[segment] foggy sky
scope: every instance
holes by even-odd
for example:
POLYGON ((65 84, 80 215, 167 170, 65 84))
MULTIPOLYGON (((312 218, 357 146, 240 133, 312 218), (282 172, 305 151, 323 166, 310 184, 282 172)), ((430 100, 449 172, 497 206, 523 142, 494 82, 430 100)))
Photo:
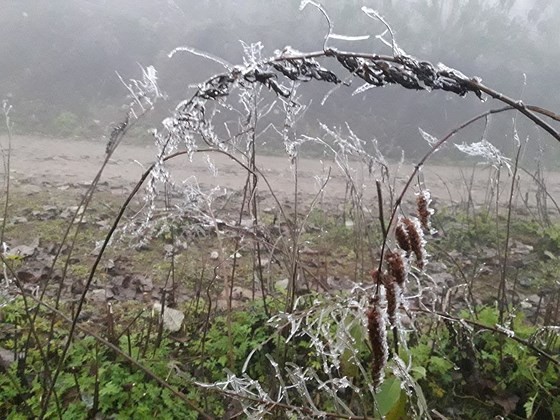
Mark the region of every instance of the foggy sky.
MULTIPOLYGON (((55 132, 65 117, 76 118, 79 136, 102 136, 112 122, 118 119, 127 94, 117 76, 117 72, 125 78, 138 77, 139 66, 154 65, 159 72, 161 85, 169 94, 168 102, 160 105, 151 124, 171 112, 176 104, 187 95, 189 84, 196 83, 224 69, 202 58, 180 53, 171 60, 166 55, 175 47, 185 45, 209 52, 233 63, 242 63, 241 39, 247 42, 263 41, 266 56, 287 45, 305 51, 320 50, 327 27, 323 16, 311 6, 299 12, 300 1, 152 0, 86 0, 37 2, 33 0, 15 2, 3 2, 0 18, 0 99, 9 99, 14 106, 19 131, 55 132)), ((355 1, 325 0, 324 5, 333 20, 335 33, 351 35, 373 35, 369 41, 353 42, 331 40, 329 45, 348 50, 388 53, 388 48, 373 38, 384 31, 383 24, 368 19, 359 9, 363 5, 377 9, 393 26, 400 47, 410 54, 436 63, 440 61, 470 76, 480 76, 486 84, 515 98, 522 96, 524 101, 559 110, 560 96, 557 86, 557 64, 560 60, 560 7, 550 0, 539 2, 525 0, 447 1, 427 0, 405 1, 395 0, 355 1)), ((304 90, 313 104, 308 113, 309 125, 325 119, 339 125, 347 121, 365 138, 381 138, 387 145, 413 150, 423 147, 417 127, 440 135, 462 121, 492 105, 472 97, 460 98, 440 92, 410 92, 398 87, 374 89, 358 97, 349 96, 359 81, 348 90, 337 92, 323 108, 318 104, 330 87, 317 84, 304 90)), ((501 143, 510 133, 508 119, 494 124, 496 141, 501 143)), ((323 62, 342 78, 348 77, 336 63, 323 62)), ((523 134, 545 137, 528 124, 523 134)))

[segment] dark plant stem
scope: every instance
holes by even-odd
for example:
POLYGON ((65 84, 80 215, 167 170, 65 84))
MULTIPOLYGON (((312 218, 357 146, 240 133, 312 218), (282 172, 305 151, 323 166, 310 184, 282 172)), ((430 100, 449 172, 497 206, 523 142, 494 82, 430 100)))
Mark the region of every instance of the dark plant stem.
MULTIPOLYGON (((122 351, 120 348, 106 340, 96 333, 80 325, 76 325, 75 328, 94 338, 96 341, 110 349, 116 354, 123 358, 134 367, 141 371, 168 391, 188 405, 192 409, 198 413, 202 418, 210 420, 213 418, 206 414, 194 401, 190 400, 187 396, 170 385, 167 382, 138 361, 122 351)), ((26 295, 39 305, 44 307, 51 312, 59 317, 70 325, 75 325, 75 320, 67 316, 59 310, 43 301, 31 295, 26 295)))
POLYGON ((376 184, 378 203, 378 208, 379 220, 382 232, 383 238, 385 241, 388 234, 385 224, 383 209, 383 199, 381 186, 381 182, 378 180, 376 180, 376 184))
POLYGON ((99 374, 100 366, 99 345, 99 341, 96 341, 95 346, 94 372, 95 372, 94 392, 92 408, 91 407, 90 415, 93 419, 97 415, 99 408, 99 402, 100 380, 99 374))
POLYGON ((291 258, 290 277, 287 292, 286 312, 290 314, 293 310, 293 306, 295 302, 295 298, 299 265, 299 249, 298 206, 298 196, 297 198, 298 190, 298 158, 297 156, 293 159, 294 189, 294 212, 293 219, 289 222, 291 227, 290 229, 292 242, 291 247, 291 258))
POLYGON ((517 176, 522 147, 520 143, 517 149, 511 184, 510 193, 508 199, 506 230, 506 235, 503 252, 503 261, 501 273, 498 297, 499 323, 502 324, 504 319, 504 314, 507 307, 507 283, 506 279, 507 275, 507 268, 509 253, 509 244, 511 233, 511 221, 513 206, 513 199, 517 180, 517 176))
MULTIPOLYGON (((387 226, 387 231, 389 231, 394 222, 397 213, 406 193, 410 187, 416 175, 420 169, 431 156, 452 137, 460 131, 472 124, 490 115, 512 110, 515 108, 511 106, 490 110, 476 116, 463 123, 451 131, 437 142, 418 162, 415 166, 400 194, 395 201, 387 226)), ((387 237, 383 241, 380 253, 378 268, 381 272, 384 254, 387 246, 387 237)))
POLYGON ((0 252, 3 252, 4 237, 8 216, 10 193, 10 187, 11 183, 10 179, 11 169, 12 136, 12 124, 9 115, 9 108, 5 102, 3 107, 6 129, 7 127, 8 145, 5 155, 4 165, 5 183, 5 202, 2 216, 3 218, 0 233, 0 252))
MULTIPOLYGON (((258 199, 257 195, 258 177, 256 174, 256 134, 259 114, 257 108, 257 100, 258 96, 256 93, 253 99, 253 126, 251 132, 251 138, 250 142, 251 150, 249 166, 252 170, 252 174, 249 174, 251 181, 250 190, 251 188, 250 198, 252 217, 252 222, 254 233, 257 234, 258 226, 258 199)), ((256 253, 256 259, 253 258, 254 263, 252 281, 252 297, 254 300, 255 294, 254 272, 258 273, 262 301, 264 311, 267 317, 270 317, 270 315, 267 302, 262 263, 261 250, 261 245, 260 241, 255 241, 254 246, 256 253)))

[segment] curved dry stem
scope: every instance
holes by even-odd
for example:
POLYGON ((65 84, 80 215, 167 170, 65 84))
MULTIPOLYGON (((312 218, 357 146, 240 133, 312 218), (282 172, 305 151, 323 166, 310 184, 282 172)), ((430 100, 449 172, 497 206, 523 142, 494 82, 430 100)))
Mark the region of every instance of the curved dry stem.
MULTIPOLYGON (((445 143, 457 133, 470 125, 490 115, 516 109, 510 105, 508 107, 490 110, 476 116, 463 123, 451 131, 437 142, 418 162, 415 166, 400 194, 397 198, 392 209, 390 217, 386 227, 388 233, 392 226, 403 199, 419 170, 432 155, 445 143)), ((383 258, 387 245, 388 234, 384 236, 380 253, 378 270, 380 270, 383 262, 383 258)))
POLYGON ((543 113, 545 115, 558 121, 558 116, 539 107, 528 107, 521 101, 517 101, 480 83, 478 81, 470 79, 469 84, 475 89, 477 89, 498 100, 514 108, 519 111, 546 131, 553 136, 556 140, 560 141, 560 133, 542 119, 535 114, 535 112, 543 113))
POLYGON ((325 9, 321 4, 312 0, 303 0, 300 6, 300 10, 302 10, 309 4, 318 9, 325 18, 327 22, 328 26, 328 33, 325 35, 323 45, 323 50, 327 50, 327 43, 329 39, 333 32, 333 26, 332 22, 325 9))
MULTIPOLYGON (((132 200, 155 167, 155 162, 143 173, 140 179, 119 210, 95 260, 93 264, 85 284, 84 289, 80 297, 69 333, 68 339, 60 356, 60 360, 56 369, 52 380, 50 389, 46 395, 50 395, 62 368, 67 353, 71 344, 72 338, 77 325, 77 321, 85 302, 87 293, 95 275, 98 266, 113 235, 125 212, 132 200)), ((262 175, 261 171, 254 172, 246 165, 237 158, 229 153, 219 149, 200 149, 195 152, 214 152, 224 154, 233 160, 251 174, 256 175, 257 173, 262 175)), ((170 160, 183 155, 189 154, 189 151, 180 151, 167 156, 163 158, 163 162, 170 160)), ((281 204, 276 197, 268 181, 263 177, 271 192, 279 205, 281 204)), ((285 215, 281 206, 280 208, 285 218, 285 215)))
MULTIPOLYGON (((50 274, 54 273, 54 268, 61 254, 64 245, 70 235, 72 227, 76 226, 75 232, 70 244, 67 257, 63 268, 62 279, 65 278, 70 262, 82 221, 88 208, 99 181, 111 157, 133 123, 129 125, 129 114, 127 114, 125 121, 116 129, 116 136, 107 147, 105 159, 89 187, 67 226, 60 244, 56 252, 50 267, 50 274), (75 223, 79 215, 79 220, 78 224, 75 223)), ((58 374, 58 367, 54 375, 53 380, 45 395, 41 417, 45 415, 48 405, 58 374)), ((55 304, 57 309, 62 295, 63 281, 61 281, 55 300, 55 304)), ((54 329, 54 319, 51 323, 47 344, 47 351, 49 349, 54 329)), ((46 281, 41 291, 39 299, 42 300, 46 292, 51 276, 46 281)), ((32 323, 37 319, 39 307, 34 310, 32 323)), ((31 338, 28 334, 27 341, 31 338)))
POLYGON ((510 193, 508 199, 507 211, 506 234, 505 242, 503 246, 503 258, 500 276, 500 282, 498 292, 498 305, 499 315, 498 320, 501 325, 503 322, 504 313, 507 307, 507 300, 506 291, 507 281, 506 277, 507 273, 507 267, 509 255, 509 247, 511 232, 511 222, 513 207, 513 201, 517 179, 517 175, 518 171, 522 148, 521 143, 517 149, 514 168, 511 181, 510 193))
MULTIPOLYGON (((522 101, 517 101, 489 87, 484 85, 475 79, 468 79, 463 76, 458 75, 451 71, 447 76, 458 82, 462 83, 472 91, 482 92, 497 100, 502 102, 518 110, 537 125, 545 130, 557 140, 560 141, 560 133, 542 119, 536 115, 537 113, 560 122, 560 115, 541 107, 529 105, 525 105, 522 101)), ((323 51, 319 51, 307 53, 283 55, 276 57, 262 63, 267 64, 288 60, 301 60, 313 58, 326 57, 360 58, 376 62, 382 62, 399 63, 402 58, 408 56, 390 56, 373 54, 340 51, 330 48, 323 51)))

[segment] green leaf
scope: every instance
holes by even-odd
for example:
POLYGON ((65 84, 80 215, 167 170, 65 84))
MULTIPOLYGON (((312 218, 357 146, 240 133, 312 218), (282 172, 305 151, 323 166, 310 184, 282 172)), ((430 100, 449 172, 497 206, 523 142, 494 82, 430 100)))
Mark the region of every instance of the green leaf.
POLYGON ((449 371, 453 368, 453 364, 447 360, 441 357, 437 356, 432 356, 430 359, 430 371, 441 374, 447 373, 449 371))
POLYGON ((388 378, 382 385, 380 390, 376 396, 376 400, 378 407, 380 413, 382 417, 386 416, 394 407, 399 401, 401 394, 401 383, 399 379, 395 378, 388 378))
POLYGON ((426 370, 424 367, 420 366, 416 366, 411 369, 411 370, 413 378, 417 380, 420 379, 422 379, 426 377, 426 370))
POLYGON ((534 404, 536 398, 538 394, 539 393, 535 393, 535 395, 527 400, 523 406, 526 414, 526 418, 530 418, 533 416, 534 404))
POLYGON ((408 418, 406 411, 407 398, 405 393, 401 391, 400 396, 397 402, 384 418, 387 420, 399 420, 403 419, 408 418))

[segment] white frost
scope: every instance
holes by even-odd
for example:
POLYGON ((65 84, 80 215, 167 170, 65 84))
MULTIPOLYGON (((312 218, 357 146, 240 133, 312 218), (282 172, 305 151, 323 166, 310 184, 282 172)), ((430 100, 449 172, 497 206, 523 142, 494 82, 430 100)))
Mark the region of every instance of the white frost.
POLYGON ((455 145, 456 148, 469 156, 480 157, 487 163, 491 163, 494 167, 506 166, 510 171, 511 167, 510 162, 511 160, 503 155, 496 147, 485 139, 482 139, 480 142, 476 142, 469 144, 464 143, 460 145, 455 145))

